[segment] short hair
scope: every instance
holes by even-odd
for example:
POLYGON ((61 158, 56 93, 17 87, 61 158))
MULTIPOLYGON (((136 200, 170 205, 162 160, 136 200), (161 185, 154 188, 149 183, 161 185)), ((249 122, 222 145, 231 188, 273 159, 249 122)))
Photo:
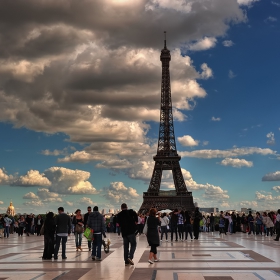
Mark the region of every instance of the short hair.
POLYGON ((149 216, 151 216, 155 217, 157 212, 158 211, 154 208, 151 208, 149 212, 149 216))
POLYGON ((60 211, 64 212, 64 208, 63 207, 59 207, 58 210, 59 211, 60 211))
POLYGON ((128 204, 124 203, 121 205, 121 209, 127 209, 127 205, 128 204))
POLYGON ((94 206, 93 211, 98 211, 98 206, 94 206))
POLYGON ((89 206, 88 205, 87 209, 90 208, 91 209, 93 207, 89 206))

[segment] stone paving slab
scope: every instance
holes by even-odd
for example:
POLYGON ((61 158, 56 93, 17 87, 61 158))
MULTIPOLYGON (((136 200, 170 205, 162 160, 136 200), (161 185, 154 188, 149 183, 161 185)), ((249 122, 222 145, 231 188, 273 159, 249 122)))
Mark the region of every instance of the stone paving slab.
POLYGON ((43 248, 43 237, 33 236, 23 236, 11 235, 9 239, 0 239, 0 280, 51 279, 67 280, 78 279, 85 280, 89 279, 124 280, 170 280, 193 280, 200 279, 210 280, 247 279, 280 279, 280 243, 263 236, 251 236, 241 233, 231 235, 221 236, 216 233, 202 233, 198 241, 170 242, 163 242, 158 249, 159 262, 152 265, 148 263, 149 249, 145 236, 136 237, 138 244, 134 259, 135 266, 124 266, 122 240, 115 234, 110 233, 106 235, 111 239, 112 243, 109 254, 102 253, 102 262, 91 261, 91 253, 87 248, 87 241, 83 239, 82 247, 83 251, 76 252, 73 235, 67 242, 67 261, 62 259, 45 261, 41 259, 43 248))

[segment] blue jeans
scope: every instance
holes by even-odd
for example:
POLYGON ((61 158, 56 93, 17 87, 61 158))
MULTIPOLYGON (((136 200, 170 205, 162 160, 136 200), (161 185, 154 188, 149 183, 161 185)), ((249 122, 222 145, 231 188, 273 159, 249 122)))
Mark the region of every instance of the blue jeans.
POLYGON ((99 258, 101 258, 101 254, 102 238, 102 234, 94 234, 94 239, 92 243, 92 256, 99 258))
POLYGON ((5 226, 4 231, 4 237, 7 237, 8 239, 9 235, 9 226, 5 226))
POLYGON ((82 233, 79 233, 75 232, 75 238, 76 248, 79 247, 81 247, 82 239, 82 233))
POLYGON ((62 242, 62 258, 65 258, 66 256, 66 248, 67 236, 60 236, 56 235, 56 244, 54 252, 54 257, 57 258, 59 249, 60 247, 60 242, 62 242))
POLYGON ((136 248, 137 243, 136 242, 136 238, 135 234, 129 234, 131 235, 123 236, 124 255, 124 260, 126 263, 128 258, 133 259, 136 248), (129 247, 129 243, 130 245, 130 250, 129 247))

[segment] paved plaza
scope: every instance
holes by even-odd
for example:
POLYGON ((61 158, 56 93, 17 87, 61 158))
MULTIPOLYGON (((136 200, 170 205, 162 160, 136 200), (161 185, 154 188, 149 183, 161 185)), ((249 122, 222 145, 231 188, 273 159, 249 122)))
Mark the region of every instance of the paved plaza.
POLYGON ((166 279, 182 280, 186 279, 197 280, 202 280, 261 279, 280 279, 280 242, 275 242, 273 238, 261 236, 251 236, 241 233, 219 237, 218 233, 202 233, 199 241, 165 242, 158 248, 160 262, 153 264, 148 263, 149 248, 144 235, 137 237, 138 244, 134 260, 135 266, 124 266, 122 240, 123 239, 112 233, 108 235, 112 242, 109 255, 102 252, 102 262, 91 261, 90 253, 87 249, 87 242, 83 238, 83 252, 76 252, 73 234, 69 239, 67 245, 67 260, 62 260, 60 255, 58 261, 42 261, 43 236, 18 237, 16 234, 10 235, 9 239, 0 238, 0 280, 9 279, 21 280, 30 279, 54 279, 65 280, 80 279, 85 280, 89 279, 136 280, 162 280, 166 279))

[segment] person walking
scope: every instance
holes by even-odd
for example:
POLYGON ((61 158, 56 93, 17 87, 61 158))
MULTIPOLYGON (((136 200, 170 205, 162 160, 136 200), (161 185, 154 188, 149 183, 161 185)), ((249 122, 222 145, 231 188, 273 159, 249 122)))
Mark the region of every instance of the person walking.
POLYGON ((26 226, 26 222, 24 216, 20 216, 19 220, 18 221, 18 236, 23 236, 24 229, 26 226))
POLYGON ((73 219, 74 229, 75 240, 76 246, 76 251, 80 250, 81 252, 82 250, 81 246, 82 240, 82 236, 83 232, 84 224, 83 218, 81 214, 81 210, 79 209, 77 209, 75 213, 76 214, 73 219))
POLYGON ((253 215, 252 217, 252 213, 250 210, 249 213, 247 217, 247 219, 249 226, 249 230, 248 235, 250 235, 253 230, 253 232, 254 236, 255 235, 254 220, 253 215))
POLYGON ((12 222, 12 220, 8 217, 7 213, 4 218, 5 225, 4 230, 4 238, 7 237, 5 238, 9 238, 10 229, 10 225, 12 222))
POLYGON ((202 214, 200 212, 198 207, 195 208, 194 217, 193 227, 194 235, 194 239, 197 240, 198 240, 199 236, 199 234, 200 222, 202 218, 202 214))
POLYGON ((157 248, 160 244, 158 229, 158 228, 161 224, 160 219, 160 217, 156 217, 157 210, 155 208, 151 208, 149 212, 149 216, 147 219, 147 239, 148 243, 151 248, 150 251, 148 263, 153 264, 154 262, 158 262, 159 260, 157 257, 157 248))
POLYGON ((42 215, 38 215, 36 219, 35 220, 36 230, 37 236, 41 235, 40 233, 42 226, 44 222, 44 221, 41 216, 42 215))
POLYGON ((52 255, 54 252, 54 242, 55 226, 54 213, 52 212, 48 212, 50 213, 47 213, 45 222, 44 223, 44 249, 42 259, 45 260, 50 260, 52 259, 52 255))
POLYGON ((134 265, 133 259, 137 244, 135 235, 137 222, 138 222, 138 218, 136 212, 130 208, 129 211, 127 205, 128 204, 124 203, 120 206, 122 211, 117 215, 117 222, 121 228, 122 238, 123 238, 124 256, 125 265, 134 265))
POLYGON ((56 244, 54 252, 54 259, 57 260, 58 258, 58 252, 60 247, 60 243, 62 243, 62 259, 67 259, 66 254, 66 247, 67 237, 70 236, 71 230, 71 220, 70 216, 65 213, 64 214, 64 210, 63 206, 58 208, 58 212, 59 214, 55 217, 56 233, 56 244))
MULTIPOLYGON (((92 211, 92 210, 91 206, 88 206, 87 208, 87 212, 84 216, 84 224, 85 228, 88 227, 87 223, 89 215, 92 211)), ((91 251, 92 249, 92 241, 90 240, 88 240, 88 250, 91 251)))
POLYGON ((191 216, 190 216, 188 211, 186 211, 185 214, 185 240, 187 240, 188 236, 189 233, 191 240, 193 240, 192 227, 192 220, 191 216))
POLYGON ((32 212, 29 216, 28 214, 27 217, 26 216, 25 221, 26 225, 25 226, 26 234, 28 237, 31 233, 32 219, 32 212))
POLYGON ((105 222, 104 221, 103 215, 98 211, 98 207, 96 205, 93 209, 93 212, 89 214, 87 222, 88 227, 93 231, 92 251, 92 260, 101 261, 101 255, 102 237, 102 233, 104 233, 105 222))
POLYGON ((167 243, 168 241, 168 232, 167 227, 169 223, 169 219, 167 218, 166 213, 163 213, 160 218, 161 226, 161 243, 162 241, 163 236, 165 233, 166 241, 167 243))
POLYGON ((275 225, 277 235, 275 239, 273 240, 278 241, 279 241, 280 231, 280 209, 278 209, 277 212, 276 220, 275 225))
POLYGON ((2 238, 4 230, 4 219, 0 213, 0 238, 2 238))
POLYGON ((213 233, 215 229, 215 218, 212 212, 209 218, 210 220, 210 231, 213 233))
POLYGON ((172 211, 170 221, 171 238, 171 242, 173 242, 173 235, 175 232, 175 239, 176 237, 175 241, 178 241, 178 234, 177 230, 178 218, 178 209, 174 209, 176 210, 172 211))
POLYGON ((178 219, 177 226, 178 230, 179 240, 182 241, 184 240, 184 220, 185 220, 184 216, 184 212, 183 210, 179 212, 178 215, 178 219))

